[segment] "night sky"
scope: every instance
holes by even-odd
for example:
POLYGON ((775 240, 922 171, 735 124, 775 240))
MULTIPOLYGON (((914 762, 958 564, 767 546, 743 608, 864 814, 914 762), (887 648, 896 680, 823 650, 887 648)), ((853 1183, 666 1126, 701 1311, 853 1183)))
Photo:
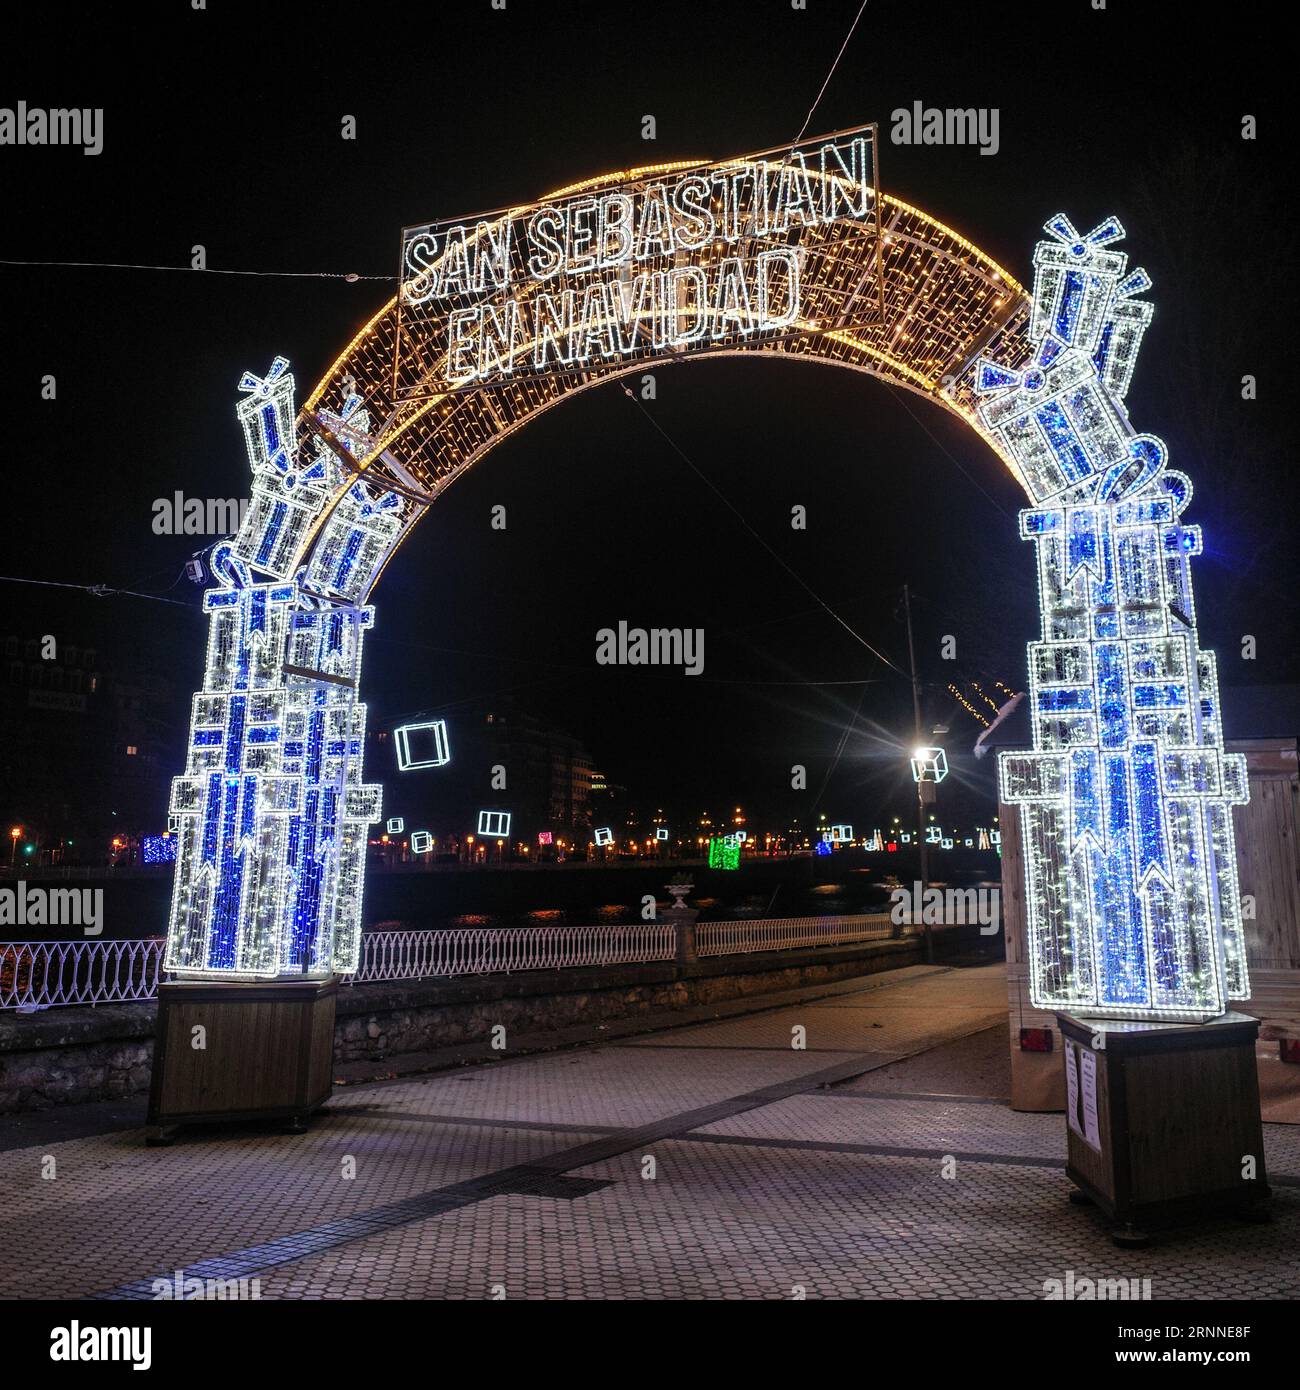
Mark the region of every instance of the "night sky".
MULTIPOLYGON (((104 107, 104 152, 0 147, 0 259, 145 263, 177 271, 0 267, 7 450, 0 575, 156 592, 171 603, 0 583, 4 631, 97 644, 107 664, 158 670, 175 684, 178 771, 190 692, 200 683, 205 624, 182 562, 208 539, 153 533, 155 498, 246 496, 247 466, 234 411, 240 374, 287 355, 303 396, 362 321, 393 292, 390 282, 200 274, 187 268, 197 243, 211 268, 395 276, 401 225, 496 208, 613 168, 770 148, 796 136, 857 10, 856 0, 624 5, 443 0, 424 6, 174 3, 127 8, 47 4, 6 20, 0 105, 104 107), (657 141, 641 140, 643 115, 656 116, 657 141), (44 375, 57 377, 57 399, 40 399, 44 375), (356 141, 340 138, 343 116, 356 117, 356 141)), ((1024 281, 1043 220, 1061 210, 1086 229, 1115 212, 1129 231, 1123 248, 1153 275, 1156 311, 1128 401, 1136 428, 1161 435, 1197 490, 1188 518, 1205 528, 1206 555, 1194 565, 1202 645, 1219 650, 1223 687, 1294 682, 1296 501, 1283 425, 1292 390, 1281 365, 1295 242, 1284 216, 1278 35, 1227 6, 1190 14, 1161 4, 928 5, 872 0, 807 130, 810 135, 879 120, 882 186, 954 226, 1024 281), (890 112, 914 103, 999 108, 1000 151, 890 144, 890 112), (1241 401, 1243 374, 1258 377, 1258 401, 1241 401), (1257 660, 1239 659, 1243 634, 1257 637, 1257 660), (1259 139, 1241 140, 1244 114, 1258 117, 1259 139)), ((792 580, 614 384, 544 414, 451 488, 384 574, 363 684, 373 723, 434 706, 454 711, 505 699, 582 737, 602 771, 650 802, 784 804, 792 762, 807 763, 814 797, 848 726, 839 765, 818 807, 838 818, 904 805, 911 691, 792 580), (706 628, 705 675, 595 665, 595 632, 618 623, 706 628), (493 505, 508 507, 508 531, 489 529, 493 505)), ((970 747, 981 728, 944 693, 949 680, 1025 685, 1024 646, 1039 628, 1031 548, 1015 535, 1020 490, 978 438, 922 399, 846 370, 771 361, 688 363, 658 370, 657 423, 813 590, 872 644, 906 666, 900 588, 913 586, 927 724, 951 722, 950 748, 970 747), (808 507, 808 531, 790 531, 793 504, 808 507), (938 659, 942 635, 957 637, 957 662, 938 659)))

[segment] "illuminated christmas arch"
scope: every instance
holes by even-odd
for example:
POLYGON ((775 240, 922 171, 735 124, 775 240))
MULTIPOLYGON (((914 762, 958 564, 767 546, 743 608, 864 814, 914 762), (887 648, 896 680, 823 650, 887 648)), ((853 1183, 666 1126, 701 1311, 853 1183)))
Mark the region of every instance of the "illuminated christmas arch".
POLYGON ((967 422, 1002 460, 1028 495, 1020 532, 1037 545, 1043 633, 1029 648, 1034 750, 1002 758, 1003 799, 1022 804, 1033 1003, 1124 1017, 1208 1018, 1248 992, 1229 806, 1246 798, 1244 762, 1223 752, 1213 656, 1197 645, 1189 566, 1200 532, 1179 520, 1191 494, 1187 478, 1167 468, 1164 444, 1132 428, 1123 402, 1152 306, 1137 298, 1150 282, 1110 245, 1124 234, 1113 218, 1084 237, 1059 215, 1036 250, 1034 296, 982 251, 925 213, 878 191, 872 126, 799 147, 712 164, 690 161, 604 176, 475 220, 407 230, 400 292, 363 327, 296 412, 289 365, 278 357, 264 377, 245 373, 237 408, 252 465, 252 502, 239 533, 214 551, 206 680, 195 700, 186 772, 175 780, 170 811, 179 846, 166 966, 182 977, 259 978, 353 970, 357 961, 368 827, 380 818, 381 788, 361 781, 365 707, 357 700, 369 597, 387 561, 444 488, 528 420, 579 391, 665 363, 755 352, 854 368, 927 397, 967 422))

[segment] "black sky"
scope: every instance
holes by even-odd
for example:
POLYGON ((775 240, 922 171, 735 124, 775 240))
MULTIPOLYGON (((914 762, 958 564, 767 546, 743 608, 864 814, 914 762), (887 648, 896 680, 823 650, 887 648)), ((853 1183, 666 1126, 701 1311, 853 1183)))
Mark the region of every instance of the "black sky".
MULTIPOLYGON (((689 156, 716 158, 788 142, 798 132, 857 8, 856 0, 624 5, 439 0, 435 5, 174 3, 123 7, 50 4, 6 20, 0 105, 103 106, 105 151, 0 148, 0 259, 187 264, 200 243, 211 268, 394 274, 401 225, 510 204, 605 170, 689 156), (643 115, 656 116, 657 141, 641 140, 643 115), (344 115, 356 117, 357 140, 339 137, 344 115)), ((1281 42, 1268 10, 1214 8, 1197 15, 1162 4, 925 5, 872 0, 810 125, 810 133, 881 121, 881 186, 954 225, 1022 279, 1043 220, 1061 210, 1086 229, 1114 211, 1129 229, 1125 250, 1152 273, 1157 310, 1128 403, 1137 428, 1161 435, 1197 489, 1190 517, 1206 530, 1206 554, 1195 569, 1202 642, 1219 650, 1224 687, 1295 680, 1295 491, 1290 475, 1285 352, 1294 246, 1284 209, 1281 42), (890 111, 914 103, 999 108, 1000 152, 889 144, 890 111), (1258 376, 1259 400, 1240 401, 1244 373, 1258 376), (1258 117, 1259 139, 1240 139, 1244 114, 1258 117), (1245 633, 1259 641, 1254 663, 1238 657, 1245 633)), ((905 776, 896 745, 910 741, 910 692, 776 564, 617 387, 609 385, 545 414, 452 488, 384 575, 364 685, 374 721, 419 708, 509 698, 581 736, 608 773, 649 800, 777 797, 801 761, 817 786, 850 718, 855 726, 823 809, 847 815, 905 776), (617 622, 706 628, 705 678, 595 666, 595 631, 617 622), (488 528, 492 505, 508 507, 508 531, 488 528)), ((289 356, 303 396, 359 324, 392 292, 383 282, 0 266, 8 456, 0 574, 156 590, 186 606, 0 584, 4 631, 94 640, 110 661, 156 666, 176 682, 179 720, 200 677, 204 631, 195 587, 173 580, 199 540, 153 534, 155 498, 245 494, 247 471, 233 409, 240 372, 289 356), (39 398, 44 375, 57 377, 57 400, 39 398)), ((979 730, 943 693, 948 679, 1024 682, 1024 644, 1038 632, 1031 548, 1015 538, 1019 490, 980 442, 926 402, 859 375, 800 364, 728 361, 662 369, 654 419, 812 589, 900 665, 907 651, 896 603, 904 581, 914 587, 928 722, 951 719, 957 746, 979 730), (808 506, 809 530, 790 531, 792 504, 808 506), (938 660, 942 635, 957 637, 958 662, 938 660)))

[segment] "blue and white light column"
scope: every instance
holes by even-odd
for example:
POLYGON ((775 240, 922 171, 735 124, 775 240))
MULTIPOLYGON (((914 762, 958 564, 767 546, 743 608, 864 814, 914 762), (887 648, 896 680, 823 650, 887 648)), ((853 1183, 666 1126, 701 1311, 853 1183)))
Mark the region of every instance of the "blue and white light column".
MULTIPOLYGON (((318 978, 355 969, 358 959, 368 826, 381 818, 381 788, 361 780, 366 707, 357 700, 364 637, 375 612, 357 599, 367 593, 403 521, 404 502, 359 481, 327 512, 344 479, 344 460, 322 444, 310 460, 298 459, 292 377, 278 358, 265 378, 245 374, 239 406, 253 473, 253 500, 240 533, 217 547, 210 563, 216 583, 203 596, 210 623, 204 686, 194 697, 186 771, 173 781, 170 810, 178 853, 164 967, 181 978, 267 979, 288 975, 318 978), (317 536, 308 567, 292 568, 310 535, 317 536)), ((321 415, 344 438, 361 438, 368 423, 357 397, 349 397, 337 416, 321 415)))
POLYGON ((1164 442, 1133 429, 1123 402, 1152 307, 1134 297, 1151 285, 1144 270, 1125 275, 1127 256, 1108 248, 1124 231, 1113 217, 1082 238, 1064 216, 1056 216, 1036 250, 1030 362, 1018 371, 982 361, 976 368, 982 423, 1016 462, 1037 505, 1020 513, 1020 535, 1036 544, 1042 633, 1028 648, 1033 751, 1001 754, 1001 798, 1021 807, 1032 1003, 1105 1017, 1202 1021, 1223 1013, 1229 1000, 1249 997, 1231 808, 1248 798, 1245 758, 1225 753, 1214 654, 1199 647, 1189 559, 1202 551, 1200 529, 1181 520, 1192 493, 1187 476, 1167 468, 1164 442))

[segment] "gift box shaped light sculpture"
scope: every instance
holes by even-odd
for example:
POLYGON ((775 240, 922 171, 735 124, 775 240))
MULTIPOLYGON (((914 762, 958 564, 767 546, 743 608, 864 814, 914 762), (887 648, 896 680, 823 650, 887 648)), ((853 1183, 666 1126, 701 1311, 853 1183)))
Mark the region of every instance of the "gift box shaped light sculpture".
MULTIPOLYGON (((180 979, 267 979, 287 975, 319 979, 357 968, 368 827, 381 818, 381 787, 361 781, 366 706, 356 700, 364 637, 375 611, 352 600, 378 558, 373 550, 393 508, 358 481, 324 524, 334 568, 311 576, 287 573, 306 535, 343 481, 342 462, 323 446, 306 462, 298 458, 292 377, 279 357, 264 379, 245 373, 237 412, 244 429, 253 475, 253 503, 237 536, 216 546, 210 564, 216 583, 203 597, 210 624, 204 685, 194 698, 186 770, 171 785, 171 827, 177 838, 175 881, 164 966, 180 979)), ((356 433, 368 424, 354 395, 328 423, 356 433)))
POLYGON ((1114 217, 1082 237, 1064 216, 1056 216, 1036 252, 1030 360, 1017 371, 983 360, 975 368, 981 422, 1015 462, 1036 505, 1020 513, 1020 534, 1036 545, 1042 632, 1028 648, 1033 750, 1000 755, 1001 799, 1019 806, 1025 865, 1032 1004, 1110 1018, 1203 1021, 1222 1014, 1229 1000, 1249 997, 1231 807, 1248 799, 1245 759, 1224 752, 1215 658, 1198 643, 1189 561, 1202 550, 1199 529, 1181 520, 1192 495, 1188 477, 1168 468, 1165 443, 1133 429, 1123 401, 1152 308, 1134 297, 1151 286, 1143 270, 1125 275, 1127 256, 1108 248, 1125 234, 1114 217))

